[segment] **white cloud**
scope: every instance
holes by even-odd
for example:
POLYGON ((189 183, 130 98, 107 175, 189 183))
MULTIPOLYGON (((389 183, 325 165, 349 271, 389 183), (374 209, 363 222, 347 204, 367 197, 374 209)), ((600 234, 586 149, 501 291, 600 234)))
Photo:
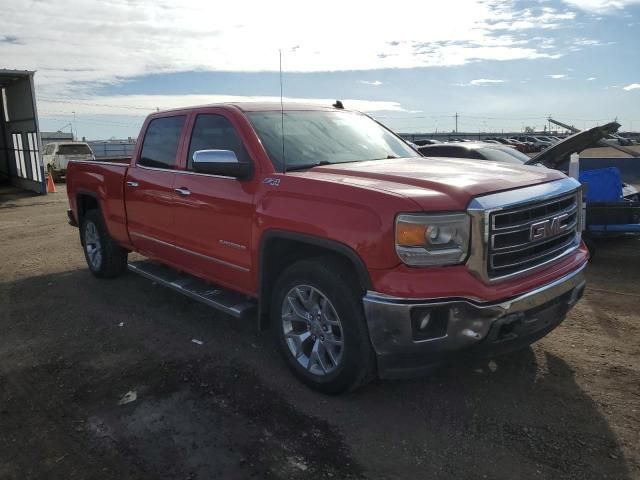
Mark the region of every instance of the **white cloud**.
POLYGON ((593 81, 597 79, 597 77, 590 77, 586 79, 588 80, 586 81, 593 81))
POLYGON ((489 85, 505 83, 505 80, 499 79, 487 79, 481 78, 479 79, 475 79, 470 81, 468 85, 473 86, 487 86, 489 85))
POLYGON ((546 75, 550 78, 555 79, 563 79, 567 78, 567 75, 565 74, 552 74, 550 75, 546 75))
POLYGON ((591 13, 604 14, 614 14, 628 6, 640 4, 640 0, 564 0, 565 3, 569 5, 591 13))
POLYGON ((623 90, 628 91, 639 89, 640 89, 640 83, 633 83, 624 87, 623 86, 623 90))
POLYGON ((424 5, 423 15, 411 0, 398 0, 392 9, 371 8, 363 2, 328 0, 311 4, 294 0, 275 2, 194 0, 187 3, 170 0, 104 1, 68 0, 46 2, 31 0, 2 0, 0 57, 5 68, 36 69, 38 86, 49 92, 76 94, 82 86, 86 92, 102 85, 150 74, 185 71, 278 71, 278 50, 283 49, 283 70, 304 72, 464 65, 472 61, 559 58, 557 49, 543 49, 522 34, 572 24, 575 13, 546 7, 539 9, 519 8, 513 1, 458 0, 424 5), (366 21, 350 21, 361 18, 366 8, 366 21), (328 28, 343 25, 347 28, 328 28))
POLYGON ((360 83, 373 86, 378 86, 383 85, 383 82, 382 82, 378 80, 373 81, 361 80, 360 83))
POLYGON ((558 28, 566 21, 572 21, 575 17, 575 13, 570 11, 561 12, 555 9, 548 7, 542 8, 541 13, 535 12, 529 8, 514 12, 506 2, 501 5, 496 3, 494 7, 497 11, 491 23, 491 29, 496 29, 513 31, 537 29, 553 29, 558 28))
MULTIPOLYGON (((206 95, 124 95, 102 96, 87 96, 74 99, 73 108, 77 115, 93 114, 98 115, 117 115, 134 116, 145 115, 154 111, 216 103, 235 102, 280 102, 280 97, 260 96, 206 95)), ((374 101, 354 99, 341 99, 346 108, 367 112, 391 111, 404 112, 405 110, 398 102, 390 101, 374 101)), ((62 100, 43 97, 38 97, 38 108, 44 116, 55 116, 55 112, 60 110, 62 100)), ((283 97, 284 102, 309 103, 319 105, 332 105, 336 99, 283 97)))

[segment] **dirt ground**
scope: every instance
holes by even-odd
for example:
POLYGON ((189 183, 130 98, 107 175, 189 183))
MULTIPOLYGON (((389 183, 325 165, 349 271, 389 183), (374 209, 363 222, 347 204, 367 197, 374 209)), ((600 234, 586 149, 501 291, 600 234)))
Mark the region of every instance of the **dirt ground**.
MULTIPOLYGON (((580 153, 581 157, 612 157, 633 158, 632 156, 610 147, 596 147, 584 150, 580 153)), ((640 145, 633 145, 626 148, 628 148, 632 150, 640 153, 640 145)))
POLYGON ((587 272, 589 282, 586 295, 561 326, 527 351, 488 362, 451 366, 431 376, 410 381, 376 382, 354 393, 332 398, 314 393, 293 379, 273 348, 268 335, 131 273, 114 280, 96 280, 87 270, 76 230, 66 224, 64 186, 59 185, 59 193, 40 198, 4 190, 0 194, 0 479, 242 479, 246 478, 499 479, 640 479, 640 239, 620 239, 602 242, 587 272))

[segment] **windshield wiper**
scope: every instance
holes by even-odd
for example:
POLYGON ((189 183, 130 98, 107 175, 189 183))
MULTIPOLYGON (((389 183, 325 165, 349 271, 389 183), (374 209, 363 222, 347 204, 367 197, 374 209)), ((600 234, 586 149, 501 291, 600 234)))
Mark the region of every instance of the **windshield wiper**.
POLYGON ((326 160, 322 160, 322 161, 310 164, 296 165, 288 167, 287 167, 285 171, 293 171, 304 170, 312 168, 317 166, 330 165, 333 163, 326 160))
MULTIPOLYGON (((285 171, 296 171, 309 169, 318 166, 333 165, 337 165, 347 163, 353 163, 360 162, 368 160, 363 159, 361 160, 353 160, 336 162, 332 162, 325 160, 316 163, 300 165, 295 165, 287 167, 285 171)), ((382 158, 376 159, 371 159, 371 160, 394 159, 401 158, 394 155, 388 155, 382 158)))

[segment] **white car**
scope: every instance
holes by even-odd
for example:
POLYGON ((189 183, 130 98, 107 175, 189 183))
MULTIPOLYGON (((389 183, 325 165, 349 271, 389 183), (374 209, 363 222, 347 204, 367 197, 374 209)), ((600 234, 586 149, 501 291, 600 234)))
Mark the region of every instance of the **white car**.
POLYGON ((95 156, 87 143, 81 142, 52 142, 45 146, 43 154, 43 161, 45 166, 55 179, 65 176, 68 162, 71 160, 82 161, 95 160, 95 156))

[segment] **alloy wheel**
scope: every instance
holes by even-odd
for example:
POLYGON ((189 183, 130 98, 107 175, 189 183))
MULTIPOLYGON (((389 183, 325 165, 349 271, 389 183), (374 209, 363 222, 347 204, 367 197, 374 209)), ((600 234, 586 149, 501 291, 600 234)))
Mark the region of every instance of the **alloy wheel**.
POLYGON ((301 366, 311 373, 320 376, 328 375, 338 368, 342 360, 344 348, 343 328, 338 315, 330 300, 324 294, 314 287, 306 285, 297 285, 289 290, 284 299, 282 307, 282 325, 285 341, 291 354, 301 366))
POLYGON ((100 268, 102 260, 102 251, 100 237, 96 225, 92 222, 87 222, 85 229, 85 247, 91 266, 96 270, 100 268))

